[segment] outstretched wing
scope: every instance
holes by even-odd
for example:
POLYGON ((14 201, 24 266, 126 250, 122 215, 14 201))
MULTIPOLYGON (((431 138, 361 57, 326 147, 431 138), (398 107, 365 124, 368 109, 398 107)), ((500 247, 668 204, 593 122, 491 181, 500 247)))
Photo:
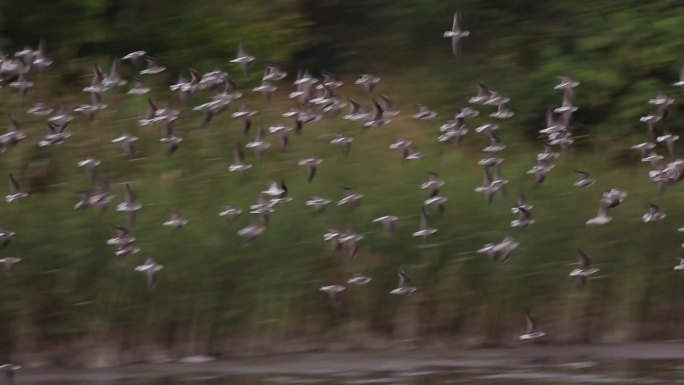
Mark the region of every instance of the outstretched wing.
POLYGON ((590 260, 585 252, 580 248, 577 249, 580 268, 585 269, 591 266, 591 264, 590 260))

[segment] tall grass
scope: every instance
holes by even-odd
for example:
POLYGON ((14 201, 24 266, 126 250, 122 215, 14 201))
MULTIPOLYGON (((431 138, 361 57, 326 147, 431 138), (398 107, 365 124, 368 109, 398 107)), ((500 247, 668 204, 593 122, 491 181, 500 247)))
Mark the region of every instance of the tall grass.
MULTIPOLYGON (((481 343, 511 342, 524 327, 524 309, 531 308, 542 325, 556 341, 593 341, 680 336, 682 278, 671 271, 679 252, 678 219, 684 212, 676 185, 661 195, 647 177, 647 168, 624 154, 625 141, 580 140, 575 150, 563 154, 543 185, 536 188, 527 172, 541 146, 525 139, 523 123, 518 117, 501 123, 500 133, 507 146, 504 176, 510 180, 508 196, 488 207, 474 188, 482 182, 478 151, 486 141, 471 131, 462 150, 436 142, 439 126, 455 109, 448 89, 433 90, 428 77, 421 93, 441 115, 432 122, 409 120, 414 96, 397 81, 397 98, 402 114, 389 125, 362 132, 358 124, 330 118, 308 124, 301 136, 292 135, 290 150, 281 152, 276 139, 262 162, 247 152, 254 169, 241 176, 227 172, 236 142, 247 143, 238 121, 231 120, 227 111, 205 128, 199 128, 202 117, 185 107, 176 127, 185 140, 175 156, 165 157, 158 127, 138 127, 137 120, 144 112, 145 98, 116 94, 104 97, 111 107, 89 125, 79 117, 70 128, 74 135, 62 146, 40 149, 36 145, 46 128, 42 120, 23 113, 29 105, 4 89, 3 113, 13 112, 29 139, 0 156, 0 172, 15 174, 32 195, 18 204, 3 204, 0 226, 17 232, 12 242, 0 255, 23 257, 15 278, 0 278, 0 345, 10 350, 35 351, 43 347, 80 340, 143 341, 202 352, 222 349, 215 341, 236 339, 267 349, 303 336, 313 341, 367 333, 383 337, 410 338, 443 336, 474 337, 481 343), (144 254, 118 259, 105 241, 113 235, 113 224, 125 224, 125 216, 111 208, 100 218, 93 211, 73 212, 79 191, 89 187, 88 173, 76 167, 76 161, 91 154, 102 160, 101 174, 111 179, 116 203, 124 199, 123 183, 131 182, 144 206, 131 230, 145 252, 151 252, 163 266, 156 291, 147 292, 143 275, 132 271, 144 254), (277 207, 268 230, 253 244, 244 245, 236 230, 256 220, 246 212, 268 181, 285 178, 294 201, 277 207), (419 227, 419 212, 426 194, 418 188, 430 170, 437 171, 446 182, 442 193, 449 198, 444 216, 432 215, 439 232, 424 244, 410 235, 419 227), (343 229, 352 222, 364 236, 359 257, 353 260, 332 252, 321 236, 329 226, 343 229), (615 187, 629 192, 626 202, 612 212, 613 223, 589 229, 583 223, 595 214, 602 191, 615 187), (601 270, 581 291, 568 276, 577 247, 583 247, 601 270), (522 244, 507 264, 494 264, 475 252, 485 243, 498 241, 510 234, 522 244), (372 276, 373 281, 365 287, 347 287, 339 307, 330 307, 318 287, 328 284, 343 284, 357 270, 372 276), (523 230, 510 228, 512 206, 520 188, 534 206, 535 225, 523 230), (402 163, 399 155, 386 147, 398 137, 411 138, 427 156, 420 161, 402 163), (140 159, 128 161, 119 147, 109 141, 125 131, 137 135, 140 159), (405 299, 389 295, 400 267, 410 275, 418 291, 405 299), (335 205, 347 184, 366 196, 356 212, 335 205), (387 240, 372 219, 386 214, 399 215, 396 238, 387 240), (306 183, 306 170, 296 165, 298 159, 314 156, 325 159, 313 184, 306 183), (639 218, 653 200, 669 215, 662 223, 643 224, 639 218), (598 184, 586 189, 572 188, 575 167, 590 171, 598 184), (175 232, 161 225, 175 208, 191 222, 186 228, 175 232), (315 194, 334 200, 323 215, 316 215, 303 202, 315 194), (339 131, 355 137, 349 157, 328 142, 339 131), (245 210, 240 218, 232 222, 216 215, 225 203, 245 210)), ((284 83, 271 104, 252 97, 249 103, 259 110, 254 126, 289 122, 278 115, 287 108, 284 83)), ((29 100, 33 102, 50 95, 39 88, 29 100)), ((469 127, 489 120, 485 111, 469 127)), ((70 107, 87 96, 62 101, 70 107)), ((391 93, 393 82, 384 79, 382 86, 391 93)), ((459 101, 469 90, 456 91, 459 101)), ((425 74, 406 75, 412 81, 425 74)))

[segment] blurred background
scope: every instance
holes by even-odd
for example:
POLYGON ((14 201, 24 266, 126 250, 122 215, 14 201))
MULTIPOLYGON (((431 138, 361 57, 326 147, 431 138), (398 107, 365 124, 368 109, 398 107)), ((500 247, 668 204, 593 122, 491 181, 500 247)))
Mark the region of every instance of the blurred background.
MULTIPOLYGON (((353 346, 383 346, 389 341, 412 341, 418 344, 452 340, 469 347, 511 344, 525 328, 524 310, 530 308, 554 342, 620 341, 682 337, 682 277, 671 271, 681 253, 681 186, 674 186, 661 195, 631 145, 644 141, 646 129, 638 118, 652 111, 647 101, 662 90, 675 99, 666 127, 676 133, 683 122, 680 88, 673 87, 682 66, 684 10, 679 1, 581 0, 570 2, 515 0, 408 1, 346 0, 193 1, 69 0, 53 1, 0 2, 0 48, 8 55, 45 38, 53 66, 30 79, 36 84, 25 100, 7 86, 0 89, 0 114, 12 113, 28 136, 26 141, 0 156, 0 172, 15 174, 31 195, 25 201, 0 208, 0 225, 17 233, 0 255, 22 257, 16 276, 0 280, 0 357, 64 346, 96 346, 115 352, 147 345, 189 353, 219 354, 232 351, 278 351, 337 342, 353 346), (89 84, 94 63, 108 69, 113 59, 144 49, 169 69, 146 79, 153 100, 183 106, 167 87, 190 68, 200 71, 228 70, 255 111, 254 127, 290 123, 279 115, 293 105, 286 97, 298 69, 334 72, 345 84, 338 93, 370 103, 362 88, 352 83, 363 72, 383 78, 377 87, 391 97, 404 118, 416 111, 416 104, 427 104, 440 115, 433 121, 402 119, 362 133, 358 124, 328 117, 306 125, 285 153, 275 144, 261 163, 247 151, 253 169, 243 176, 228 173, 235 143, 251 140, 242 134, 241 123, 226 112, 201 129, 202 115, 190 108, 209 99, 198 94, 183 108, 175 128, 185 139, 175 156, 165 156, 158 128, 137 126, 147 109, 146 96, 129 96, 122 90, 103 96, 109 107, 90 124, 81 115, 69 126, 73 136, 62 146, 41 149, 35 144, 47 131, 44 119, 25 113, 36 102, 73 109, 91 98, 80 90, 89 84), (473 189, 481 183, 480 150, 487 141, 471 132, 462 150, 436 141, 440 126, 474 95, 480 80, 509 97, 516 116, 500 123, 500 134, 507 147, 502 171, 510 181, 508 199, 489 207, 473 189), (111 208, 104 216, 72 210, 80 191, 89 187, 88 174, 75 163, 90 155, 102 160, 101 171, 111 180, 116 203, 124 200, 123 182, 132 182, 144 206, 131 230, 141 247, 164 265, 155 293, 147 292, 143 275, 132 271, 144 258, 142 253, 117 260, 106 240, 114 235, 112 224, 125 224, 126 217, 111 208), (575 147, 560 157, 544 185, 534 189, 534 178, 526 173, 543 147, 537 136, 548 107, 561 105, 561 94, 553 89, 559 75, 569 75, 579 82, 574 119, 575 147), (246 211, 270 180, 286 179, 293 201, 278 208, 266 233, 246 247, 236 232, 253 221, 246 211), (447 182, 441 193, 449 198, 445 214, 432 220, 439 232, 425 244, 414 238, 425 193, 418 188, 431 169, 447 182), (343 229, 352 222, 364 236, 356 260, 334 255, 321 237, 328 227, 343 229), (583 224, 596 213, 601 192, 614 186, 630 193, 609 225, 589 229, 583 224), (366 195, 356 213, 333 205, 319 217, 303 203, 314 194, 338 201, 346 184, 366 195), (521 243, 508 264, 496 266, 476 252, 483 244, 500 240, 510 234, 521 243), (290 73, 269 103, 250 90, 258 84, 266 64, 278 64, 290 73), (579 291, 569 277, 577 247, 582 247, 601 270, 579 291), (512 206, 520 188, 535 207, 536 224, 524 230, 510 228, 512 206), (374 278, 368 286, 347 288, 338 307, 331 307, 319 286, 344 283, 357 270, 374 278), (442 33, 450 28, 455 7, 461 12, 463 29, 471 31, 457 60, 442 33), (427 157, 406 164, 386 147, 400 137, 412 139, 427 157), (125 132, 137 135, 141 159, 129 161, 112 139, 125 132), (399 266, 409 274, 418 292, 405 298, 387 294, 396 284, 399 266), (385 214, 399 215, 397 238, 387 240, 372 219, 385 214), (240 40, 256 59, 248 75, 232 63, 240 40), (308 157, 325 159, 312 185, 297 160, 308 157), (572 189, 576 168, 588 170, 598 183, 589 189, 572 189), (669 216, 660 223, 641 223, 649 202, 657 203, 669 216), (336 132, 355 137, 349 157, 328 143, 336 132), (190 221, 187 227, 175 232, 161 225, 176 208, 190 221), (216 215, 228 203, 244 210, 235 222, 216 215)), ((136 72, 125 62, 121 72, 129 82, 136 72)), ((484 113, 470 129, 489 121, 484 113)))

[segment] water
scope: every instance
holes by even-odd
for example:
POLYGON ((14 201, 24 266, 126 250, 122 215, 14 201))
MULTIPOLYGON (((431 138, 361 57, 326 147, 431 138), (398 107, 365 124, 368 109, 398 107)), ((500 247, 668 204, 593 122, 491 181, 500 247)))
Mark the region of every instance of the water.
POLYGON ((334 385, 422 385, 459 384, 545 385, 582 384, 671 384, 684 383, 684 359, 627 359, 616 357, 603 357, 599 360, 578 358, 582 353, 573 353, 571 357, 559 357, 551 355, 517 354, 514 349, 503 353, 483 354, 479 353, 469 359, 466 352, 456 359, 412 354, 393 353, 365 355, 361 353, 347 354, 296 355, 272 358, 238 359, 190 364, 175 363, 171 364, 127 366, 115 369, 83 370, 42 370, 28 369, 17 375, 16 385, 46 384, 57 385, 105 384, 128 385, 304 385, 311 384, 334 385))

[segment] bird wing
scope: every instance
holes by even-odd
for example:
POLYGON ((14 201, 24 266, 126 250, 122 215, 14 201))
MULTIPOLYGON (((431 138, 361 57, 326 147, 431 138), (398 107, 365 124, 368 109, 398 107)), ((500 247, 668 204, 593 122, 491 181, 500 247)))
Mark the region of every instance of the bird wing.
POLYGON ((241 147, 240 143, 237 143, 234 155, 234 159, 236 164, 242 164, 244 161, 244 154, 241 147))
POLYGON ((147 254, 146 257, 145 261, 145 265, 157 265, 156 260, 151 254, 147 254))
POLYGON ((285 183, 284 177, 283 179, 282 177, 279 188, 283 190, 283 192, 280 197, 286 197, 288 194, 288 189, 285 183))
POLYGON ((157 107, 155 103, 153 102, 151 98, 148 98, 148 113, 147 118, 150 119, 154 117, 158 108, 157 107))
POLYGON ((158 65, 157 61, 154 57, 147 55, 145 56, 145 60, 147 64, 147 68, 153 68, 158 67, 158 65))
POLYGON ((10 189, 12 193, 16 193, 20 192, 20 186, 18 182, 15 178, 11 172, 8 177, 9 179, 10 189))
POLYGON ((104 75, 98 63, 94 64, 94 75, 92 85, 100 85, 104 78, 104 75))
POLYGON ((518 206, 518 208, 527 206, 527 201, 523 191, 521 190, 520 189, 518 196, 517 202, 518 206))
POLYGON ((601 200, 599 206, 597 214, 597 216, 607 216, 608 210, 608 203, 607 203, 603 200, 601 200))
POLYGON ((478 96, 482 97, 486 97, 490 96, 491 92, 491 90, 489 86, 488 86, 484 83, 480 81, 478 81, 476 85, 478 90, 478 96))
POLYGON ((657 204, 650 203, 649 206, 649 211, 651 214, 655 214, 659 212, 659 206, 655 205, 657 204))
POLYGON ((174 124, 174 120, 168 120, 165 125, 164 127, 165 129, 166 137, 170 137, 173 136, 174 124))
POLYGON ((585 269, 591 266, 591 264, 590 260, 585 252, 580 248, 577 249, 577 250, 580 267, 580 268, 585 269))
POLYGON ((129 203, 134 203, 136 199, 136 196, 134 191, 128 182, 125 184, 126 190, 126 201, 129 203))
POLYGON ((423 230, 427 229, 430 225, 430 221, 426 211, 424 207, 422 209, 421 207, 420 225, 420 229, 423 230))
POLYGON ((373 100, 373 104, 375 108, 376 113, 374 117, 374 120, 379 120, 383 118, 384 110, 380 104, 375 100, 373 100))
POLYGON ((120 78, 120 74, 119 61, 118 59, 115 59, 112 64, 109 76, 110 79, 118 79, 120 78))
POLYGON ((536 327, 536 323, 532 315, 529 310, 526 310, 526 330, 528 334, 532 333, 536 327))
POLYGON ((410 280, 408 276, 403 270, 399 269, 398 272, 399 281, 398 283, 398 287, 405 287, 409 285, 410 284, 410 280))
POLYGON ((457 10, 454 14, 452 29, 453 32, 457 32, 461 31, 461 17, 459 12, 457 10))
POLYGON ((521 206, 518 207, 519 216, 519 220, 522 221, 526 221, 531 219, 531 212, 525 208, 521 206))
POLYGON ((8 132, 17 132, 19 128, 19 126, 17 122, 13 117, 11 114, 9 114, 8 119, 8 132))
POLYGON ((242 57, 246 56, 246 51, 244 47, 243 41, 241 39, 240 41, 237 53, 237 57, 242 57))
POLYGON ((574 171, 578 174, 580 175, 581 179, 588 179, 589 177, 589 173, 585 171, 576 169, 574 171))
POLYGON ((359 110, 359 106, 358 102, 354 99, 352 98, 348 98, 349 103, 350 107, 350 114, 354 114, 358 112, 359 110))
POLYGON ((117 232, 117 236, 120 237, 124 237, 128 236, 129 232, 130 231, 126 228, 121 226, 116 225, 114 226, 117 232))
POLYGON ((261 125, 257 132, 257 135, 255 141, 260 142, 264 140, 264 129, 261 125))
POLYGON ((385 104, 386 108, 386 109, 390 109, 393 107, 393 103, 392 101, 386 94, 382 93, 379 95, 385 104))
POLYGON ((489 167, 485 166, 483 170, 484 177, 484 181, 483 186, 486 186, 484 187, 491 185, 492 181, 492 177, 490 171, 489 172, 489 167))

